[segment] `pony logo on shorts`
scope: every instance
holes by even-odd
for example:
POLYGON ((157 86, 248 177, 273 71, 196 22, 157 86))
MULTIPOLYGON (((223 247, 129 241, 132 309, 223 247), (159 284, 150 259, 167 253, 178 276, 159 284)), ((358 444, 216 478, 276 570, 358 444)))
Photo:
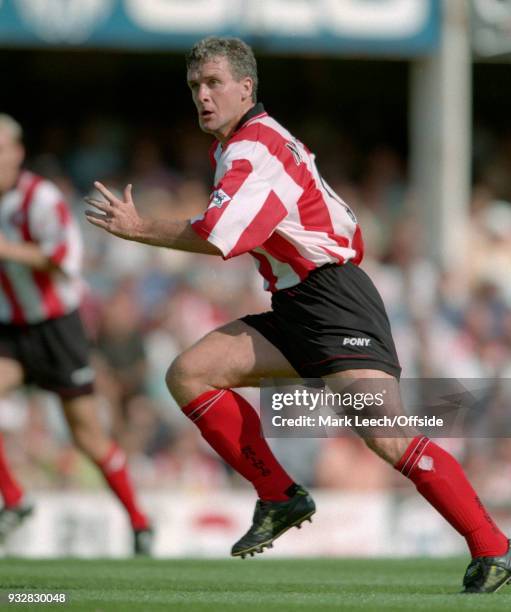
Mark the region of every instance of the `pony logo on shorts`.
POLYGON ((372 339, 364 338, 349 337, 345 337, 344 336, 342 346, 350 345, 348 346, 366 347, 370 345, 372 339))

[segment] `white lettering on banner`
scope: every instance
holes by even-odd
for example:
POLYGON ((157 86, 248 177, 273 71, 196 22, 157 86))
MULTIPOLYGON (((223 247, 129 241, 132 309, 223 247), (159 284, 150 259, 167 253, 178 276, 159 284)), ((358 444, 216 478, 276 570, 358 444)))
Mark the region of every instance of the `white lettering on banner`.
POLYGON ((277 32, 282 35, 309 36, 319 35, 321 28, 321 9, 317 6, 322 4, 321 0, 313 3, 309 0, 267 0, 260 2, 247 2, 247 11, 245 15, 247 30, 255 32, 277 32))
POLYGON ((352 37, 375 37, 379 38, 411 36, 420 32, 426 23, 431 4, 428 0, 381 0, 370 2, 358 0, 261 0, 257 2, 238 0, 188 0, 184 2, 177 0, 125 0, 126 13, 137 25, 146 30, 156 32, 197 32, 236 25, 255 33, 313 36, 325 30, 330 31, 334 34, 352 37))
POLYGON ((140 27, 148 31, 177 32, 200 32, 228 26, 233 23, 238 24, 241 18, 241 0, 142 0, 125 0, 125 7, 127 15, 140 27))
POLYGON ((423 0, 380 0, 376 2, 362 2, 358 0, 323 0, 324 8, 322 12, 326 19, 325 25, 335 33, 357 37, 405 37, 418 33, 424 25, 427 19, 431 4, 423 0))
POLYGON ((21 17, 34 32, 43 40, 54 43, 58 42, 75 43, 80 43, 88 39, 91 34, 111 13, 113 5, 113 0, 17 0, 16 4, 21 17))

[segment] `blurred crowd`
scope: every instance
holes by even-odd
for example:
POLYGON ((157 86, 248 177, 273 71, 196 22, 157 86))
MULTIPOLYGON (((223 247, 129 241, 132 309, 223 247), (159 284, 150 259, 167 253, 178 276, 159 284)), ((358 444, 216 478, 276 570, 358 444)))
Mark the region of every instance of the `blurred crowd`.
MULTIPOLYGON (((102 416, 128 455, 139 488, 203 490, 244 486, 202 442, 197 430, 183 416, 165 387, 164 374, 173 357, 210 330, 244 314, 267 310, 270 301, 249 255, 225 262, 219 258, 164 250, 114 238, 85 222, 82 199, 96 178, 120 191, 127 182, 133 183, 135 201, 141 215, 185 219, 199 214, 207 203, 212 177, 207 152, 211 141, 192 124, 173 134, 156 125, 136 130, 95 117, 72 136, 58 127, 45 129, 35 150, 29 151, 29 167, 54 181, 64 193, 80 224, 85 243, 83 316, 94 343, 97 389, 102 399, 102 416), (169 142, 179 153, 179 166, 169 155, 169 142)), ((388 311, 405 378, 511 378, 511 136, 480 129, 476 134, 472 199, 467 205, 465 262, 454 269, 440 267, 423 251, 423 231, 409 186, 405 155, 385 142, 363 151, 341 133, 336 135, 338 147, 330 145, 324 171, 328 182, 356 211, 365 236, 366 254, 363 265, 381 292, 388 311)), ((31 488, 99 486, 99 477, 72 447, 52 396, 28 390, 14 394, 1 404, 0 427, 6 431, 9 452, 18 475, 31 488)), ((354 437, 302 440, 274 439, 270 442, 283 463, 303 485, 346 490, 376 490, 408 485, 354 437)), ((447 439, 443 441, 463 462, 481 494, 495 504, 511 503, 511 438, 498 437, 502 420, 511 419, 510 404, 500 400, 490 406, 476 437, 447 439)), ((247 397, 257 406, 258 391, 246 390, 247 397)))

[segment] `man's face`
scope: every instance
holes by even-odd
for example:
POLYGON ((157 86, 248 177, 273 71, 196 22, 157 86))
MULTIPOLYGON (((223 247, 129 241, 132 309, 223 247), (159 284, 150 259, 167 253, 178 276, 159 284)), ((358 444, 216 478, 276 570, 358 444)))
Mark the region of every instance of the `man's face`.
POLYGON ((12 188, 16 181, 24 156, 24 151, 23 147, 12 135, 9 129, 0 127, 0 193, 4 192, 12 188))
POLYGON ((198 111, 199 124, 202 130, 215 136, 223 142, 227 139, 243 115, 253 106, 252 97, 252 80, 247 77, 237 82, 231 72, 230 66, 226 57, 220 56, 206 61, 189 70, 187 76, 188 84, 191 90, 194 103, 198 111))

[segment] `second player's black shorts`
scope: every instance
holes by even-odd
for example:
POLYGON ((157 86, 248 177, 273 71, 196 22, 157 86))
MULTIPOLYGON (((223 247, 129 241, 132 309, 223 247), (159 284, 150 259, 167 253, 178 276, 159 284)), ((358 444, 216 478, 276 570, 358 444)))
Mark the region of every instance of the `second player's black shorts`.
POLYGON ((343 265, 329 264, 311 272, 304 281, 290 288, 278 291, 272 295, 272 310, 261 314, 244 316, 241 320, 254 328, 280 350, 301 377, 308 378, 317 378, 337 372, 353 369, 371 369, 380 370, 399 378, 401 371, 387 315, 381 297, 367 274, 357 266, 348 262, 343 265))
POLYGON ((65 399, 72 398, 92 393, 94 373, 90 365, 90 349, 79 314, 75 311, 67 315, 35 324, 23 326, 0 324, 0 357, 12 358, 21 364, 24 371, 26 384, 34 384, 44 389, 55 392, 65 399))

